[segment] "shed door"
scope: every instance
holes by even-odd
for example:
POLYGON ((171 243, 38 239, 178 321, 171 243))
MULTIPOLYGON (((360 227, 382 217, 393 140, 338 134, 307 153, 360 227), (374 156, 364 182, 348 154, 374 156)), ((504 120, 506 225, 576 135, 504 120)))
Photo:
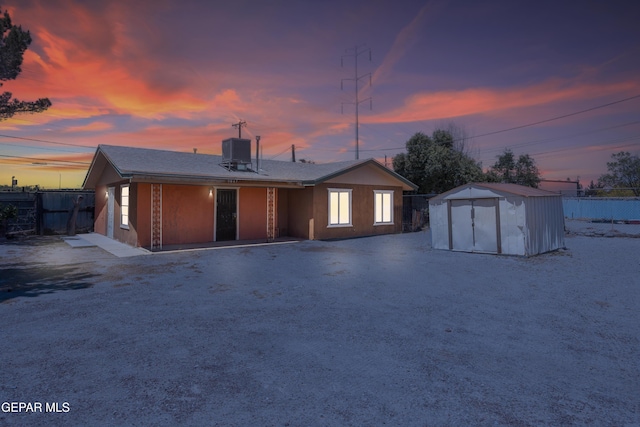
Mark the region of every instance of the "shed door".
POLYGON ((472 200, 451 200, 451 229, 452 249, 459 251, 473 251, 474 245, 473 239, 472 206, 472 200))
POLYGON ((496 199, 478 199, 473 201, 472 218, 474 233, 474 251, 481 252, 498 253, 497 236, 496 199))
POLYGON ((459 251, 498 253, 497 234, 497 199, 476 199, 474 200, 451 200, 451 249, 459 251))
POLYGON ((237 220, 237 190, 233 189, 218 189, 216 192, 216 241, 236 240, 237 220))

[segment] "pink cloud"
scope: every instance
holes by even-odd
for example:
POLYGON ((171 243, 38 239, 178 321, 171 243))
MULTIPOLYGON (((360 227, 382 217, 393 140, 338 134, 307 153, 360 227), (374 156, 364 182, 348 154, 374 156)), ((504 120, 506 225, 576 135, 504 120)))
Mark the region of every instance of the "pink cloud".
POLYGON ((361 120, 366 123, 398 123, 451 118, 480 114, 495 114, 514 109, 539 106, 562 102, 589 99, 610 95, 626 95, 637 92, 640 88, 638 82, 632 81, 598 85, 594 84, 588 84, 568 85, 564 82, 555 79, 535 86, 504 89, 480 88, 468 89, 457 91, 443 91, 431 93, 421 93, 413 95, 407 99, 402 107, 385 113, 365 116, 361 120))

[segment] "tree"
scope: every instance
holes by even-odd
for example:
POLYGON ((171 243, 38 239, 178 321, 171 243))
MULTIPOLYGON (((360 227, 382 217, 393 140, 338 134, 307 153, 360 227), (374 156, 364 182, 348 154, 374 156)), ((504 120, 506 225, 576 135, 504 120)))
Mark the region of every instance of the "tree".
MULTIPOLYGON (((5 11, 3 16, 0 17, 0 82, 16 79, 21 70, 23 55, 32 41, 29 31, 22 30, 21 26, 16 26, 12 24, 9 14, 5 11)), ((0 120, 7 119, 18 113, 34 113, 44 111, 50 107, 51 103, 48 98, 42 98, 31 102, 12 99, 12 92, 5 92, 0 95, 0 120)))
POLYGON ((4 206, 0 203, 0 234, 6 235, 8 228, 8 220, 14 219, 18 217, 18 210, 16 206, 11 204, 4 206))
POLYGON ((636 197, 640 196, 640 157, 637 155, 632 155, 628 152, 622 151, 611 155, 613 161, 607 163, 607 167, 608 173, 602 175, 599 179, 598 184, 615 188, 620 188, 629 189, 636 197))
POLYGON ((449 131, 438 129, 433 132, 431 137, 420 132, 412 136, 406 143, 406 153, 400 153, 393 158, 393 166, 395 171, 420 187, 418 191, 425 194, 432 193, 442 193, 465 183, 480 181, 484 181, 484 176, 480 164, 464 153, 456 149, 454 137, 449 131))
POLYGON ((534 159, 527 154, 518 156, 517 162, 512 150, 506 149, 501 156, 499 155, 497 161, 490 169, 487 174, 487 179, 492 182, 512 183, 537 188, 540 181, 540 174, 534 159))
POLYGON ((605 185, 599 182, 597 184, 592 180, 591 179, 589 186, 585 189, 584 194, 586 197, 598 196, 600 195, 605 185))

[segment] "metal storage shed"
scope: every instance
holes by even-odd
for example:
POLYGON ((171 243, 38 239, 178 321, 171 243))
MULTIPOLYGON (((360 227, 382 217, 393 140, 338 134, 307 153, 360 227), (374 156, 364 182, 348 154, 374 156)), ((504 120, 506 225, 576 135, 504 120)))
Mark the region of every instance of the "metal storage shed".
POLYGON ((559 249, 564 247, 564 219, 562 198, 560 194, 513 184, 485 183, 471 183, 451 190, 429 200, 430 224, 433 248, 458 251, 530 256, 559 249))

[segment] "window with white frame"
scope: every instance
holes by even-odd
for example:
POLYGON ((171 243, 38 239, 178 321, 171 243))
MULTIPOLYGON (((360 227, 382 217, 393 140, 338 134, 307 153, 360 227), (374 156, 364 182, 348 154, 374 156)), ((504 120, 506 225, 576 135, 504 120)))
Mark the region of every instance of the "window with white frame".
POLYGON ((130 185, 121 185, 120 209, 120 224, 121 228, 129 229, 129 206, 130 202, 129 193, 130 185))
POLYGON ((329 217, 328 226, 351 226, 352 213, 351 210, 352 189, 329 189, 328 192, 329 217))
POLYGON ((393 223, 393 191, 376 190, 374 193, 374 224, 389 224, 393 223))

